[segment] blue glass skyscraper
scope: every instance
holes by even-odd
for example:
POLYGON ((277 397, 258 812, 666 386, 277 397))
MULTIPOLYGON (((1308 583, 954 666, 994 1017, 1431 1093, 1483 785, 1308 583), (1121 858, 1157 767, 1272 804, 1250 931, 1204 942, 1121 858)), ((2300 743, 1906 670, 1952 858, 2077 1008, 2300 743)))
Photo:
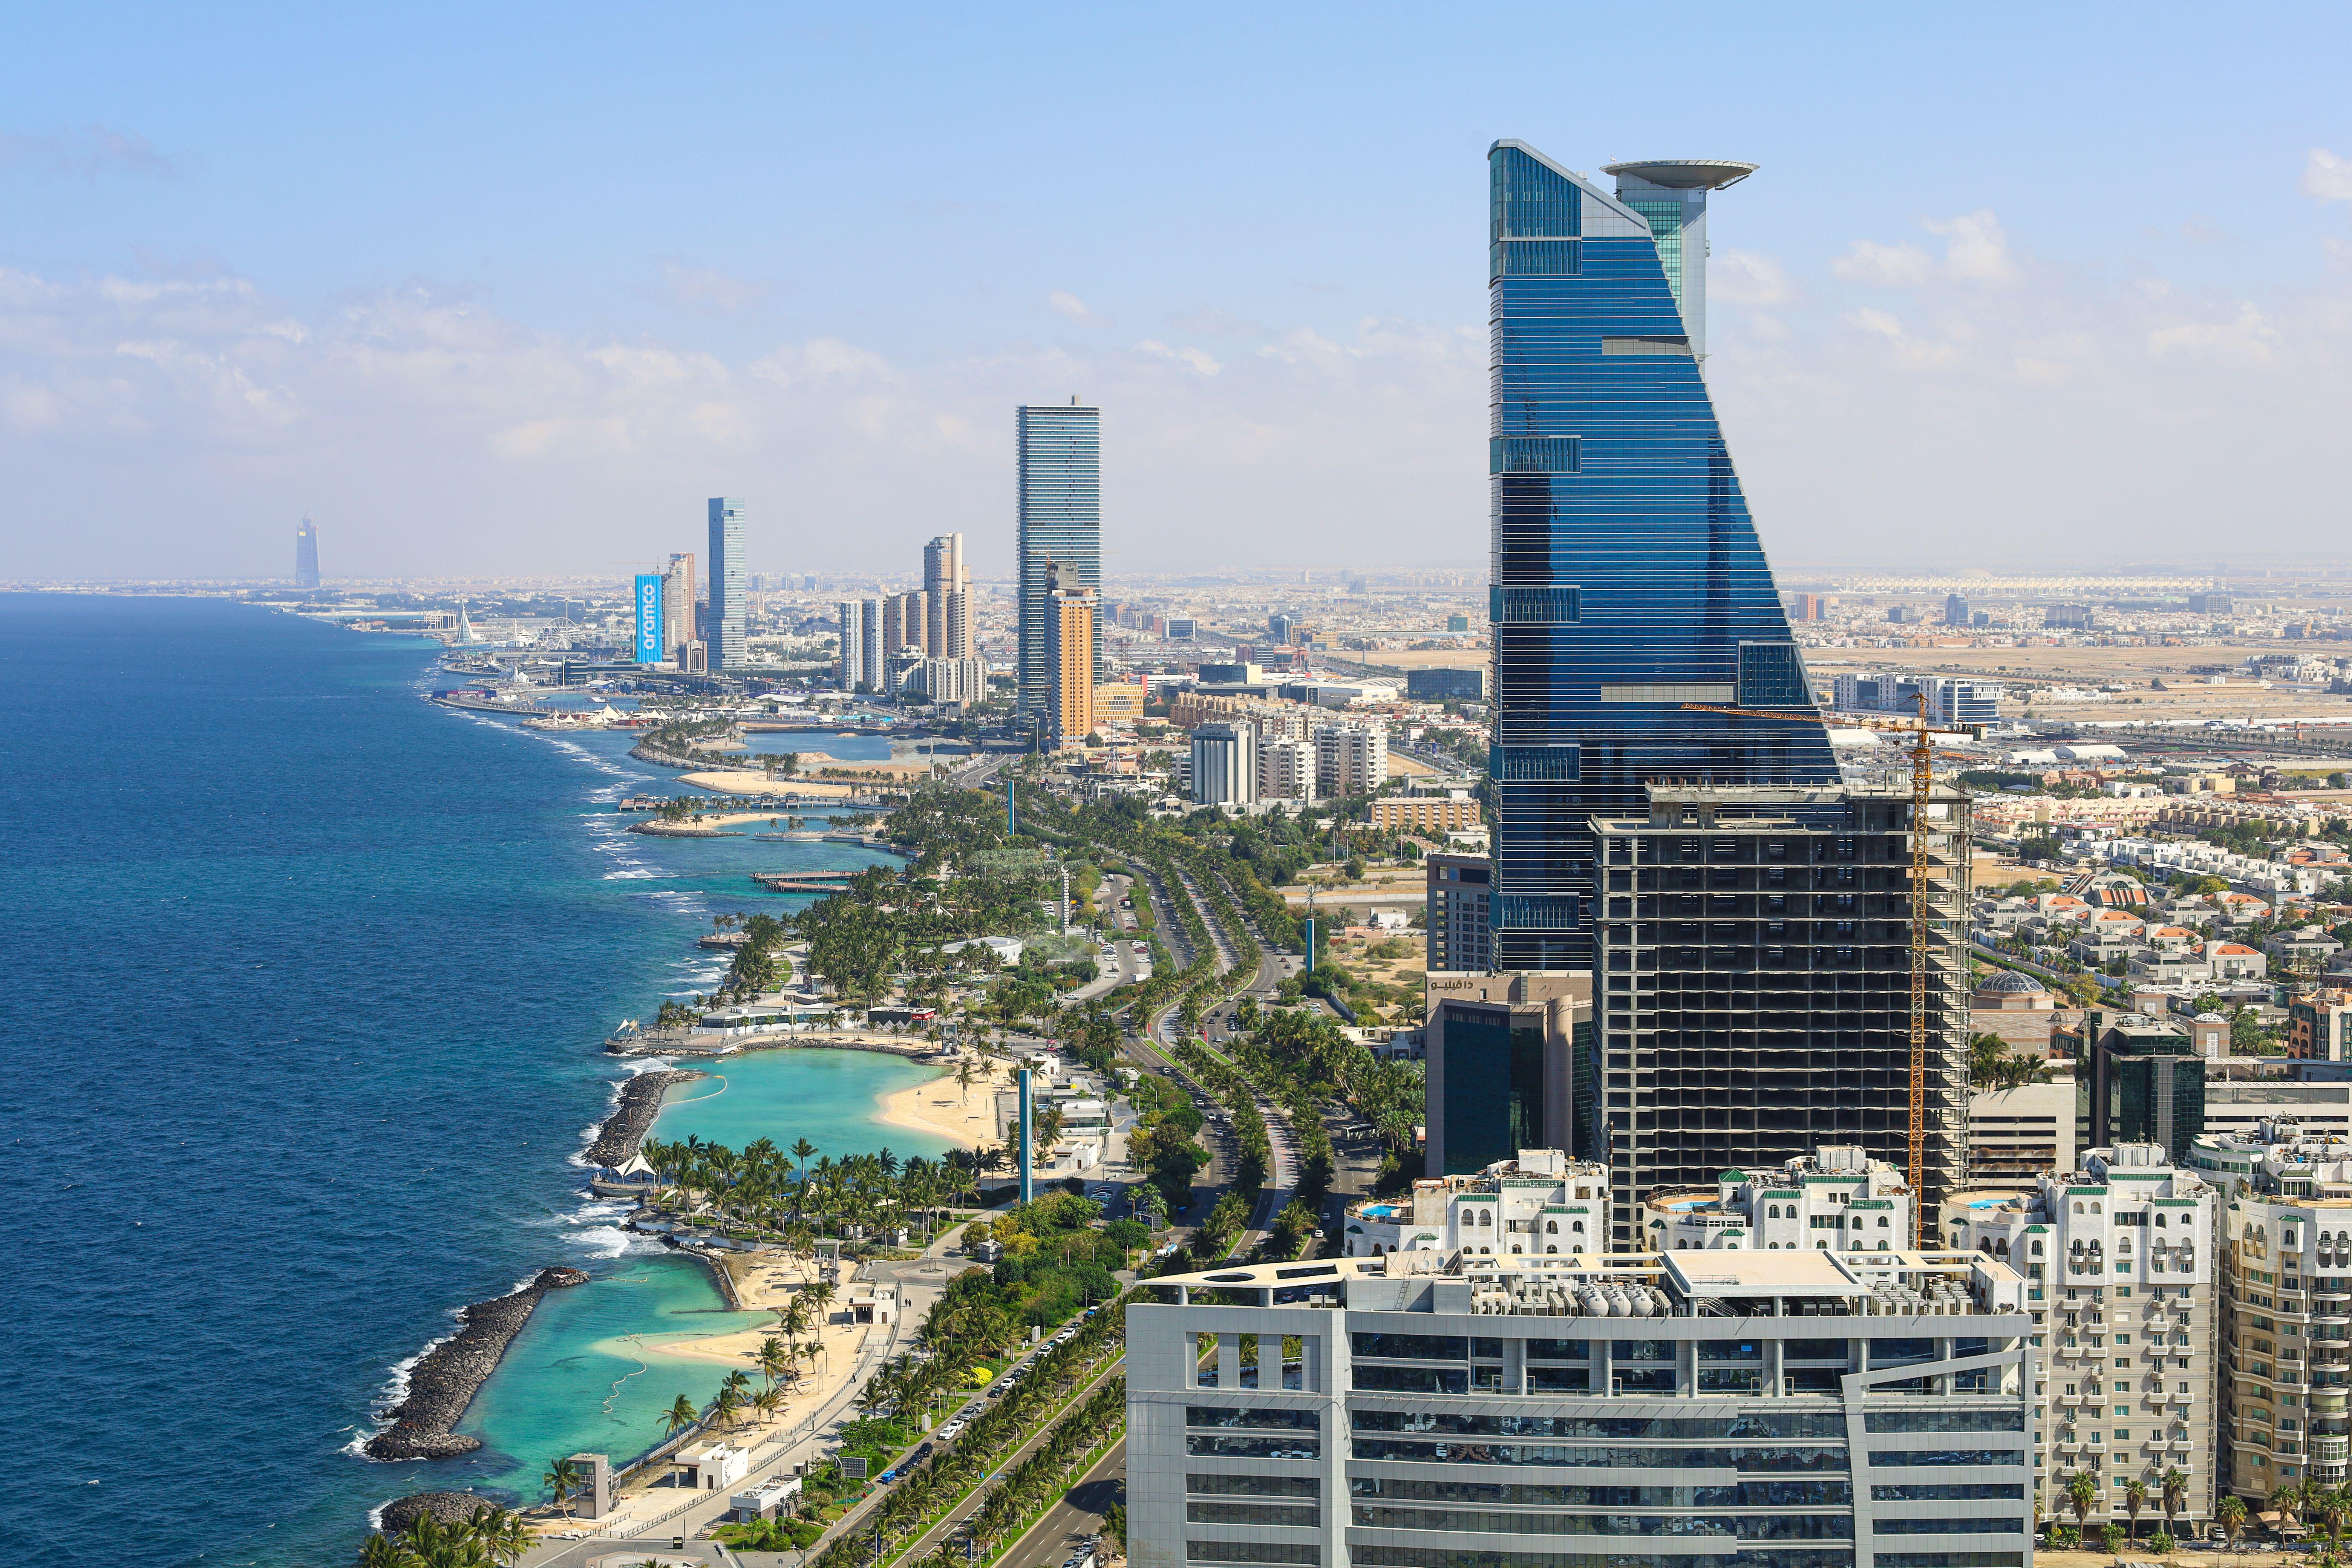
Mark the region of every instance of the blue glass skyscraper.
POLYGON ((708 664, 712 670, 736 668, 744 662, 746 629, 745 591, 747 575, 743 503, 732 498, 710 498, 708 502, 709 553, 708 664))
MULTIPOLYGON (((1025 724, 1043 713, 1048 698, 1047 619, 1053 588, 1047 580, 1048 565, 1060 565, 1062 584, 1100 593, 1099 409, 1080 405, 1075 396, 1069 405, 1024 405, 1017 408, 1018 483, 1018 542, 1017 711, 1025 724)), ((1097 678, 1102 673, 1098 626, 1092 658, 1097 678)))
POLYGON ((1812 709, 1810 688, 1702 377, 1706 195, 1751 173, 1752 165, 1713 161, 1612 165, 1614 195, 1517 141, 1490 149, 1490 588, 1495 703, 1490 765, 1496 795, 1493 958, 1500 969, 1586 969, 1592 963, 1595 880, 1593 816, 1641 815, 1643 783, 1834 783, 1839 775, 1823 727, 1688 711, 1684 703, 1812 709))

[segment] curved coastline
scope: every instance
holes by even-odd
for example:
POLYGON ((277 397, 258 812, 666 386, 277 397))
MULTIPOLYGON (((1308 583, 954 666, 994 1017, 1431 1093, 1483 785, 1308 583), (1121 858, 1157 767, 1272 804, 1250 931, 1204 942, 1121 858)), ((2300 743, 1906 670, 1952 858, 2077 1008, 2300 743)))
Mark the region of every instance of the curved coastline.
POLYGON ((407 1393, 401 1402, 383 1413, 393 1424, 365 1443, 365 1452, 373 1458, 391 1461, 453 1457, 482 1447, 478 1439, 454 1434, 452 1429, 548 1290, 586 1283, 586 1273, 566 1267, 549 1267, 514 1291, 459 1309, 459 1332, 435 1344, 419 1358, 409 1374, 407 1393))

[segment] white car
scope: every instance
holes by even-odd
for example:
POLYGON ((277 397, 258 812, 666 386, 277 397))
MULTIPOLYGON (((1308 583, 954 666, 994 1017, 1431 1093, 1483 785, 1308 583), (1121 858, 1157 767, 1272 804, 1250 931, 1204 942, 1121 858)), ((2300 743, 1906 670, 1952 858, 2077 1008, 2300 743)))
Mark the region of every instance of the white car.
POLYGON ((935 1435, 936 1440, 942 1442, 950 1441, 960 1435, 965 1426, 964 1422, 958 1420, 948 1423, 940 1427, 935 1435))

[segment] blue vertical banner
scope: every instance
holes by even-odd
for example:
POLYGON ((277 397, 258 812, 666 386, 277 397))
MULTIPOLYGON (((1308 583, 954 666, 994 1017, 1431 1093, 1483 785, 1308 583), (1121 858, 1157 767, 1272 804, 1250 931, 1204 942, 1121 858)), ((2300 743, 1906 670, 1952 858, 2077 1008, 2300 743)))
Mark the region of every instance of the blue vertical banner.
POLYGON ((664 658, 663 590, 664 579, 659 573, 635 576, 635 662, 659 663, 664 658))

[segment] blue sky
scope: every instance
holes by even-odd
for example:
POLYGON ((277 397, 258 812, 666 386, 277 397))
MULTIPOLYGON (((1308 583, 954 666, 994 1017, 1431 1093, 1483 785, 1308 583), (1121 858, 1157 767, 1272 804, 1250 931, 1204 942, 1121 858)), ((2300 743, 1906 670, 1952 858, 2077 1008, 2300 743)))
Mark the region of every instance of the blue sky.
POLYGON ((291 8, 49 7, 18 16, 0 70, 0 461, 19 479, 0 500, 0 574, 264 574, 306 510, 325 530, 331 570, 413 574, 583 570, 688 546, 704 495, 744 495, 765 564, 821 570, 901 564, 931 531, 966 529, 983 571, 1010 563, 1011 406, 1081 393, 1105 405, 1107 551, 1111 566, 1475 564, 1484 558, 1484 150, 1514 135, 1582 170, 1629 156, 1732 156, 1764 169, 1716 205, 1712 383, 1769 543, 1784 564, 1895 564, 1934 537, 1938 565, 2068 564, 2344 553, 2346 358, 2352 345, 2352 130, 2342 8, 2263 10, 1989 8, 1957 16, 1883 7, 426 7, 356 16, 291 8))

